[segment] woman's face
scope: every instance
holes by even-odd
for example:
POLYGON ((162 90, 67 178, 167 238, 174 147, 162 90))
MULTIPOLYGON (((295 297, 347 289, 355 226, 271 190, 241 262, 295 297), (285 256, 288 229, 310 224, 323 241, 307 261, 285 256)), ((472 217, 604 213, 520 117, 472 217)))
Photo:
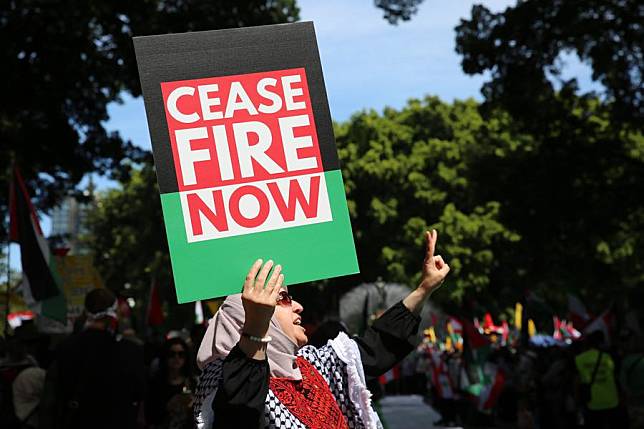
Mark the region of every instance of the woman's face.
POLYGON ((170 349, 167 357, 168 361, 168 368, 176 370, 181 369, 185 365, 186 361, 186 352, 184 348, 181 344, 173 344, 170 349))
MULTIPOLYGON (((300 314, 303 310, 303 306, 293 299, 290 303, 283 299, 277 304, 275 311, 275 315, 284 333, 300 347, 303 347, 308 341, 304 327, 301 326, 301 319, 300 314)), ((283 292, 287 292, 284 289, 283 292)))

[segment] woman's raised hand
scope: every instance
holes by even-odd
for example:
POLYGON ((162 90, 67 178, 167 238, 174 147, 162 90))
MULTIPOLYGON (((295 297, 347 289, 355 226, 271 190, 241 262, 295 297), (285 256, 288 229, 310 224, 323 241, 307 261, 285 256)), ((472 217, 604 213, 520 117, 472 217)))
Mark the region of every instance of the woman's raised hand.
POLYGON ((280 290, 284 280, 284 276, 281 272, 281 265, 276 265, 269 278, 268 276, 274 264, 272 260, 267 261, 262 267, 263 260, 258 259, 251 267, 245 279, 242 294, 242 301, 245 313, 245 320, 243 331, 248 334, 253 336, 262 337, 266 336, 271 318, 274 312, 280 290))
POLYGON ((432 292, 440 287, 450 270, 449 266, 440 255, 434 255, 438 235, 436 230, 426 232, 427 245, 425 258, 423 262, 422 277, 419 288, 429 293, 432 292))
POLYGON ((440 287, 450 270, 449 266, 440 255, 434 255, 437 239, 437 233, 435 229, 430 232, 428 230, 425 235, 427 243, 425 258, 423 262, 421 282, 418 287, 407 296, 402 302, 412 313, 419 315, 426 300, 433 292, 440 287))

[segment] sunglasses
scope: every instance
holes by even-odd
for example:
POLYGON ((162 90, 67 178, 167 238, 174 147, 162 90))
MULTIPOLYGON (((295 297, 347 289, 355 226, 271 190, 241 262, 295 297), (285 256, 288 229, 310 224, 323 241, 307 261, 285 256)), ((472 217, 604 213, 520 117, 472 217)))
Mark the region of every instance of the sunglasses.
POLYGON ((288 306, 292 304, 292 298, 287 291, 283 290, 281 291, 280 291, 277 299, 277 303, 284 306, 288 306))
POLYGON ((168 357, 172 358, 175 357, 181 358, 185 358, 185 352, 183 351, 171 351, 168 353, 168 357))

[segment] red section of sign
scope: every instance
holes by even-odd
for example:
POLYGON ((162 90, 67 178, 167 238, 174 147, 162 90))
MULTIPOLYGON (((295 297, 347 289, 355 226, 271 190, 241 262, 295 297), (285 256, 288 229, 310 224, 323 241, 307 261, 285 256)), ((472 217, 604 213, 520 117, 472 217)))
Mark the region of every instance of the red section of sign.
POLYGON ((311 105, 305 70, 300 68, 258 73, 162 83, 161 85, 179 190, 185 191, 321 172, 323 169, 311 105))

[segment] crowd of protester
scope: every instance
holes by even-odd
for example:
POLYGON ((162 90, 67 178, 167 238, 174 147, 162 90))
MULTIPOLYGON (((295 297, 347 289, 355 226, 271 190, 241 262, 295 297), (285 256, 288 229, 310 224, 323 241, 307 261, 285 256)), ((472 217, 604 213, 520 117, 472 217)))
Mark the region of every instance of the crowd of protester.
MULTIPOLYGON (((504 334, 452 321, 440 339, 433 327, 425 331, 425 337, 413 354, 378 380, 371 380, 368 385, 376 401, 385 394, 420 393, 442 415, 435 425, 535 428, 644 428, 644 352, 638 337, 632 334, 610 339, 600 330, 565 341, 537 336, 502 338, 504 334)), ((9 337, 0 339, 0 428, 91 428, 186 429, 194 427, 192 405, 198 374, 194 357, 203 333, 203 326, 196 326, 193 331, 171 331, 155 339, 141 340, 125 322, 119 325, 115 296, 105 289, 98 289, 87 295, 85 313, 74 334, 63 338, 39 334, 34 323, 24 323, 9 337)), ((346 328, 340 321, 326 321, 312 332, 311 343, 320 346, 346 328)))
POLYGON ((505 342, 495 333, 470 325, 457 332, 447 328, 444 341, 437 337, 433 327, 425 331, 425 337, 414 354, 401 364, 385 388, 390 393, 416 393, 424 395, 426 399, 441 415, 441 420, 434 423, 439 426, 491 427, 528 429, 591 428, 644 428, 644 352, 640 337, 631 332, 624 332, 622 336, 610 338, 600 329, 573 338, 559 339, 544 335, 522 335, 518 331, 505 342))
POLYGON ((28 428, 59 429, 87 428, 188 429, 194 427, 192 408, 192 393, 196 384, 195 347, 198 347, 200 329, 169 332, 162 336, 153 336, 145 342, 136 335, 127 322, 119 324, 117 301, 112 293, 105 289, 96 289, 87 296, 82 322, 75 325, 75 332, 68 336, 40 334, 32 321, 24 323, 6 338, 0 337, 0 427, 8 429, 28 428))

